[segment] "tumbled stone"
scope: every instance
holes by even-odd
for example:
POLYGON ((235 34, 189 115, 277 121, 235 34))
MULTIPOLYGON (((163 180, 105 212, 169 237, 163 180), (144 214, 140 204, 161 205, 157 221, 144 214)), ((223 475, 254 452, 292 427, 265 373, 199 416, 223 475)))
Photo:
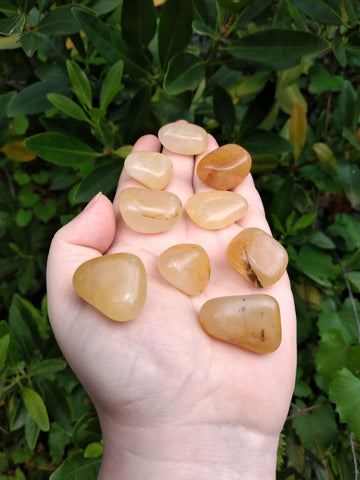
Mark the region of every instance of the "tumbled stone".
POLYGON ((161 190, 165 188, 171 179, 173 172, 173 167, 171 161, 165 155, 158 152, 137 151, 129 154, 125 160, 124 167, 129 176, 130 176, 150 189, 161 190))
POLYGON ((172 152, 187 155, 195 155, 204 152, 208 144, 208 133, 201 127, 193 124, 180 122, 173 122, 175 123, 170 123, 161 127, 158 133, 158 137, 162 145, 167 149, 172 152))
POLYGON ((166 231, 173 227, 181 217, 182 213, 182 204, 180 199, 175 194, 165 191, 150 190, 130 187, 122 191, 119 195, 119 205, 121 216, 128 227, 140 233, 158 233, 166 231))
POLYGON ((200 322, 204 330, 210 335, 221 340, 241 347, 256 353, 265 354, 275 351, 279 346, 281 342, 281 326, 280 311, 278 303, 274 298, 268 295, 260 294, 253 295, 220 297, 211 299, 204 304, 200 311, 200 322))
POLYGON ((251 283, 260 288, 270 286, 279 280, 287 268, 288 260, 288 256, 285 248, 270 235, 259 228, 247 228, 233 238, 227 249, 227 257, 231 265, 246 279, 251 283))
POLYGON ((95 258, 87 261, 78 267, 73 277, 73 283, 75 290, 79 296, 106 316, 111 319, 117 321, 127 321, 133 319, 142 311, 146 297, 147 284, 145 268, 142 262, 136 255, 128 253, 119 253, 117 254, 107 255, 95 258))
POLYGON ((225 191, 210 191, 198 193, 189 198, 185 206, 186 211, 193 221, 202 228, 211 229, 218 229, 223 228, 239 220, 245 214, 248 209, 248 204, 245 198, 233 192, 225 191))
POLYGON ((164 251, 158 258, 158 269, 163 278, 178 289, 189 295, 197 295, 204 291, 208 284, 210 276, 210 261, 208 256, 204 249, 200 246, 195 244, 177 244, 164 251))
POLYGON ((226 144, 208 153, 199 163, 197 167, 197 175, 204 183, 212 188, 223 190, 228 190, 237 186, 243 181, 250 171, 252 162, 250 154, 244 149, 238 145, 234 144, 226 144))

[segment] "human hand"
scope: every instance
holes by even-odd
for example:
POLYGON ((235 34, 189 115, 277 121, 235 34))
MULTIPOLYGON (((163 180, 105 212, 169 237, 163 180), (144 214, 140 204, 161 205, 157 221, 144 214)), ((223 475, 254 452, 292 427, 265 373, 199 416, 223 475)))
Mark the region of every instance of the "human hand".
MULTIPOLYGON (((220 230, 206 230, 199 227, 185 214, 171 230, 158 234, 140 234, 129 229, 123 222, 118 211, 118 193, 129 186, 141 186, 122 171, 113 205, 104 195, 97 195, 84 211, 55 235, 49 253, 47 277, 49 317, 58 343, 70 365, 93 400, 100 419, 104 442, 104 456, 99 478, 135 480, 139 478, 206 479, 266 479, 275 478, 276 454, 279 434, 286 418, 294 384, 296 360, 296 332, 293 300, 287 273, 272 287, 259 291, 236 273, 226 260, 226 248, 232 238, 244 228, 257 227, 269 232, 262 204, 250 174, 234 191, 245 197, 250 209, 238 223, 220 230), (88 259, 119 252, 127 252, 137 254, 145 265, 148 281, 147 297, 143 311, 134 320, 124 323, 111 321, 79 298, 72 286, 72 277, 77 267, 88 259), (198 320, 198 311, 209 298, 252 293, 266 293, 278 299, 282 321, 282 343, 272 354, 259 355, 212 338, 203 331, 198 320), (189 297, 165 282, 157 271, 157 258, 167 247, 179 243, 197 243, 205 249, 211 260, 211 277, 207 289, 199 296, 189 297)), ((210 135, 208 149, 196 158, 163 151, 173 163, 174 175, 166 190, 176 193, 184 204, 192 194, 209 189, 194 174, 197 162, 218 145, 210 135)), ((147 135, 134 144, 134 150, 160 151, 161 146, 156 136, 147 135)))

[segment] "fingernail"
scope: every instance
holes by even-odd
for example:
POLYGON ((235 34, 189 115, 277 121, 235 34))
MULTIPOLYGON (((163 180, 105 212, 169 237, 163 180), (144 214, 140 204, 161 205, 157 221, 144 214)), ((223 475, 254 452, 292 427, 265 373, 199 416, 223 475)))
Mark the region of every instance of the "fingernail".
POLYGON ((102 192, 98 192, 91 200, 86 206, 84 209, 84 211, 93 206, 101 195, 102 195, 102 192))

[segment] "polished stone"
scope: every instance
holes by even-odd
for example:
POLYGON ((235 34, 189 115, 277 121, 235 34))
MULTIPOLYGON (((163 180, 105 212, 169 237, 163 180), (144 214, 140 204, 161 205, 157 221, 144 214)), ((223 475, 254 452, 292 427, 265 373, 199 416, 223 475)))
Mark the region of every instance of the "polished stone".
POLYGON ((94 307, 110 319, 117 321, 127 321, 133 319, 142 311, 146 297, 147 284, 145 268, 141 260, 135 255, 128 253, 119 253, 117 254, 107 255, 95 258, 87 261, 78 267, 73 277, 73 284, 75 290, 81 298, 94 307))
POLYGON ((238 145, 234 144, 226 144, 208 153, 199 163, 197 167, 197 176, 209 187, 221 190, 229 190, 236 187, 243 181, 250 171, 252 163, 250 154, 244 149, 238 145))
POLYGON ((226 227, 239 220, 248 210, 248 204, 245 198, 233 192, 225 191, 210 191, 208 192, 201 192, 190 197, 186 203, 185 208, 188 214, 193 221, 202 228, 211 229, 218 229, 226 227))
POLYGON ((279 280, 286 270, 288 262, 288 256, 284 247, 269 234, 258 228, 247 228, 234 237, 227 248, 227 257, 231 265, 246 279, 254 285, 261 288, 270 286, 279 280))
POLYGON ((197 295, 204 291, 208 284, 210 276, 210 261, 208 256, 204 249, 200 246, 195 244, 177 244, 164 251, 158 258, 158 269, 163 278, 178 289, 189 295, 197 295))
POLYGON ((182 204, 180 199, 174 194, 170 192, 130 187, 119 193, 119 207, 122 218, 128 227, 140 233, 158 233, 166 231, 173 227, 179 220, 182 215, 182 204))
POLYGON ((173 167, 171 161, 165 155, 158 152, 136 151, 129 154, 125 160, 124 167, 129 176, 151 189, 158 190, 162 190, 168 185, 173 173, 173 167))
POLYGON ((274 298, 268 295, 260 294, 253 295, 220 297, 211 299, 204 304, 200 311, 200 322, 204 330, 210 335, 221 340, 241 347, 248 350, 261 354, 271 353, 277 349, 281 342, 281 326, 280 311, 278 303, 274 298))
POLYGON ((173 122, 175 123, 170 123, 161 127, 158 133, 158 137, 162 145, 171 152, 187 155, 195 155, 204 152, 208 144, 208 133, 201 127, 193 124, 180 122, 173 122))

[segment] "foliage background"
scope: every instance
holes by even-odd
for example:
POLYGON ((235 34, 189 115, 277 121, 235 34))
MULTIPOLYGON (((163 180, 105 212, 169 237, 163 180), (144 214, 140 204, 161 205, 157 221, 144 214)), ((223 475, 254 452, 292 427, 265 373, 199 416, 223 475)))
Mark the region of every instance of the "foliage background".
POLYGON ((0 5, 0 453, 0 479, 95 479, 102 452, 101 433, 91 402, 61 356, 48 324, 44 281, 47 250, 54 231, 73 217, 98 190, 111 196, 124 159, 138 135, 156 132, 161 125, 183 117, 204 127, 223 143, 237 142, 252 152, 254 177, 263 198, 274 235, 285 245, 290 257, 289 271, 295 296, 298 318, 298 370, 293 402, 281 438, 278 459, 278 479, 357 479, 359 474, 360 404, 360 325, 359 321, 360 261, 360 131, 359 127, 360 7, 357 0, 169 0, 165 2, 149 0, 1 0, 0 5))

